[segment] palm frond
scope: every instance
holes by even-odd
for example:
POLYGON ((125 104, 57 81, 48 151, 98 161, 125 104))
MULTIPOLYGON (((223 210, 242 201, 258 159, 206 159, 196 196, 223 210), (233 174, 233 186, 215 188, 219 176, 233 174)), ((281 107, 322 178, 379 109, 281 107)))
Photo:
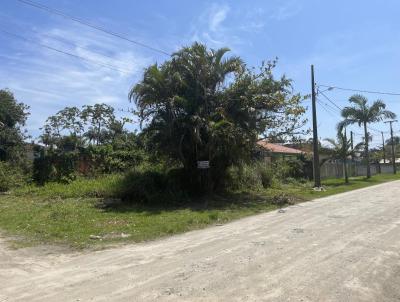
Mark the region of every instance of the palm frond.
POLYGON ((365 147, 365 143, 363 142, 361 142, 357 144, 354 146, 354 151, 359 151, 364 149, 365 147))
POLYGON ((367 98, 359 94, 355 94, 357 95, 354 95, 349 98, 349 102, 357 105, 361 108, 365 107, 368 101, 367 98))
POLYGON ((359 124, 359 120, 354 118, 346 118, 346 119, 338 123, 337 128, 338 129, 343 129, 348 126, 355 124, 359 124))
POLYGON ((230 51, 230 49, 226 47, 225 48, 221 48, 214 52, 214 60, 216 65, 219 65, 221 61, 223 56, 228 52, 230 51))
POLYGON ((361 112, 358 108, 352 107, 344 107, 341 112, 342 117, 346 119, 359 119, 361 116, 361 112))
POLYGON ((243 63, 243 62, 240 58, 236 57, 230 57, 232 58, 224 59, 220 64, 220 70, 222 74, 226 74, 232 72, 238 72, 241 70, 243 63))
POLYGON ((383 112, 382 110, 382 115, 383 115, 385 119, 394 119, 398 116, 393 112, 388 110, 384 110, 383 112))
POLYGON ((340 149, 340 146, 334 139, 330 138, 325 138, 324 140, 334 147, 336 149, 340 149))

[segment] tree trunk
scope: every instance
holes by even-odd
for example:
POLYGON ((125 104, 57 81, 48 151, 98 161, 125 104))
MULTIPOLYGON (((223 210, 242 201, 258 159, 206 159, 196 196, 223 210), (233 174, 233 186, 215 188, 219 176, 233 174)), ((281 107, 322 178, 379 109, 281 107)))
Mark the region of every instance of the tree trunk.
POLYGON ((367 178, 370 178, 371 176, 370 164, 369 153, 369 137, 367 129, 367 124, 368 123, 364 122, 364 126, 365 140, 365 156, 367 164, 367 178))
POLYGON ((344 171, 345 183, 347 184, 349 183, 348 172, 347 165, 347 161, 345 157, 343 160, 343 167, 344 171))

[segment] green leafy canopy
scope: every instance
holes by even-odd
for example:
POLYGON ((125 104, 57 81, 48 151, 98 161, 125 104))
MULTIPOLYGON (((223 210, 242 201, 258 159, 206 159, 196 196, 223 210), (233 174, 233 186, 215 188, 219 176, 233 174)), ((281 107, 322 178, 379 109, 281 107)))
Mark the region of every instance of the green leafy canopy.
POLYGON ((186 47, 172 55, 171 59, 160 65, 154 64, 145 70, 142 80, 132 88, 129 97, 136 104, 138 116, 154 150, 173 160, 179 161, 191 176, 196 175, 196 160, 210 160, 214 187, 218 185, 228 166, 249 157, 255 143, 261 135, 290 135, 305 124, 302 118, 305 108, 300 104, 303 98, 297 94, 292 94, 291 82, 288 78, 275 79, 272 72, 277 61, 266 62, 258 71, 248 68, 238 56, 225 57, 230 49, 222 48, 217 50, 209 49, 204 45, 195 42, 192 46, 186 47))

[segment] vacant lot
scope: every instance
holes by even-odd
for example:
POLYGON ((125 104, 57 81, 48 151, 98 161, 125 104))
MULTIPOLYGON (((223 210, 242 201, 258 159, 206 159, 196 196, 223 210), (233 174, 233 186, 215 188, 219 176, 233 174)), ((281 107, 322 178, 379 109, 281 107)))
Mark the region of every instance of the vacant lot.
POLYGON ((195 201, 187 206, 174 208, 158 206, 151 207, 137 206, 126 204, 115 204, 112 198, 112 188, 117 176, 112 176, 101 179, 88 180, 82 179, 68 185, 54 184, 49 184, 44 187, 27 187, 7 195, 0 196, 0 231, 5 235, 14 237, 14 246, 30 246, 44 243, 62 245, 75 248, 99 247, 122 242, 137 242, 144 241, 201 228, 211 225, 222 224, 235 219, 284 207, 291 203, 295 203, 376 184, 393 179, 399 179, 399 176, 389 175, 380 175, 368 180, 361 178, 352 179, 350 185, 345 185, 343 180, 328 180, 324 182, 327 191, 321 192, 312 191, 312 184, 308 182, 285 184, 275 188, 256 192, 238 192, 221 196, 213 196, 195 201))
POLYGON ((45 256, 46 249, 42 249, 34 256, 35 249, 13 251, 0 249, 0 300, 11 301, 262 301, 399 301, 400 293, 400 182, 393 182, 373 187, 329 197, 288 207, 284 212, 275 211, 250 217, 225 225, 192 232, 154 242, 131 245, 97 252, 65 254, 59 252, 45 256))

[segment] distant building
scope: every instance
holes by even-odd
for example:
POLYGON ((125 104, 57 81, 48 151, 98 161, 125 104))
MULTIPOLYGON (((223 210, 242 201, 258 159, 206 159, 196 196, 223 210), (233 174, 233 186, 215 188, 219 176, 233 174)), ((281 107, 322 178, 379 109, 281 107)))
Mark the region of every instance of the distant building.
POLYGON ((295 157, 296 158, 302 155, 306 154, 306 152, 293 148, 278 144, 270 143, 265 140, 261 140, 257 142, 257 146, 260 153, 261 157, 268 161, 273 161, 274 159, 281 158, 295 157))

